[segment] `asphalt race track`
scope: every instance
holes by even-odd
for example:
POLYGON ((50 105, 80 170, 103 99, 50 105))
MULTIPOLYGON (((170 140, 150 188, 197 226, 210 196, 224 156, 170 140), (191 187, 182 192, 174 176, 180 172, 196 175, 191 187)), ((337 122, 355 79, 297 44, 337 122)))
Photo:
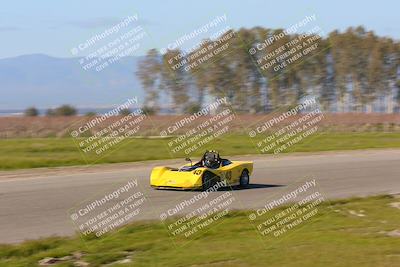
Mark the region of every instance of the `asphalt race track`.
MULTIPOLYGON (((130 179, 137 179, 142 192, 152 205, 146 206, 142 214, 136 220, 159 219, 161 213, 172 206, 199 193, 188 191, 154 190, 149 187, 148 182, 149 173, 154 165, 182 165, 184 161, 170 160, 156 162, 106 165, 98 166, 27 170, 4 172, 0 172, 0 243, 13 243, 25 240, 54 235, 72 235, 76 230, 70 216, 70 210, 86 200, 113 190, 130 179)), ((236 157, 232 159, 254 160, 255 171, 251 177, 251 186, 247 189, 237 189, 232 192, 237 200, 234 204, 236 209, 246 209, 262 207, 267 197, 280 194, 287 187, 296 181, 315 179, 321 191, 325 197, 330 199, 381 194, 392 194, 400 192, 400 150, 389 149, 385 150, 366 150, 343 152, 332 152, 270 156, 252 156, 236 157)), ((217 196, 226 192, 222 190, 210 194, 217 196)))

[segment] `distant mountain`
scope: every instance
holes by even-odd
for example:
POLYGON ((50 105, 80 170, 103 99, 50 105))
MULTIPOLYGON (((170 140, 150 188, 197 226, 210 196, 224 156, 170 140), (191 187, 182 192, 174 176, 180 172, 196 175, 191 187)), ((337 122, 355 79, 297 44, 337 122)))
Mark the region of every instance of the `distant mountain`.
POLYGON ((39 54, 34 54, 10 58, 0 59, 0 110, 5 109, 23 109, 29 106, 35 106, 41 108, 46 108, 58 106, 62 104, 70 104, 77 107, 107 107, 124 102, 128 97, 137 96, 141 102, 143 99, 143 91, 138 80, 135 75, 140 57, 125 57, 107 67, 103 70, 99 72, 92 70, 85 71, 81 66, 79 62, 79 58, 57 58, 39 54))

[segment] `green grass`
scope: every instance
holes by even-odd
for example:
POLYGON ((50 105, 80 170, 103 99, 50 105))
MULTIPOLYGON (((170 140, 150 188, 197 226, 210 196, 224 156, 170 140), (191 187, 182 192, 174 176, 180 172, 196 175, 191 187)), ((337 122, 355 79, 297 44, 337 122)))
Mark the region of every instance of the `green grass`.
MULTIPOLYGON (((145 138, 124 140, 116 146, 99 155, 92 153, 86 154, 81 152, 74 140, 70 138, 27 138, 23 139, 0 139, 0 170, 21 169, 25 168, 48 167, 92 164, 107 163, 128 162, 185 157, 188 156, 182 151, 175 153, 171 152, 167 143, 173 139, 149 139, 145 138)), ((372 132, 364 133, 336 133, 330 132, 310 136, 305 139, 284 152, 308 152, 338 150, 346 150, 376 148, 396 148, 400 147, 400 133, 376 133, 372 132)), ((190 156, 198 156, 202 154, 205 149, 217 149, 223 155, 257 154, 261 153, 256 147, 254 140, 245 135, 234 134, 215 139, 203 146, 190 156)))
MULTIPOLYGON (((247 218, 248 212, 237 212, 222 219, 222 223, 211 227, 209 231, 184 246, 174 246, 166 229, 160 222, 137 223, 129 225, 100 239, 88 239, 84 241, 78 237, 64 238, 55 237, 36 241, 30 241, 17 245, 0 245, 0 267, 36 266, 37 261, 45 257, 62 257, 78 251, 86 253, 83 259, 93 266, 100 266, 124 258, 128 252, 132 255, 132 266, 242 266, 294 266, 298 267, 307 266, 323 267, 358 266, 370 267, 383 266, 400 267, 400 237, 390 237, 386 233, 400 228, 400 210, 387 205, 400 200, 389 196, 380 196, 360 199, 353 199, 321 204, 319 209, 320 215, 304 223, 293 232, 289 232, 280 240, 262 237, 255 229, 254 225, 247 218), (364 217, 353 216, 349 211, 363 212, 364 217)), ((57 266, 73 266, 71 262, 66 262, 57 266)))

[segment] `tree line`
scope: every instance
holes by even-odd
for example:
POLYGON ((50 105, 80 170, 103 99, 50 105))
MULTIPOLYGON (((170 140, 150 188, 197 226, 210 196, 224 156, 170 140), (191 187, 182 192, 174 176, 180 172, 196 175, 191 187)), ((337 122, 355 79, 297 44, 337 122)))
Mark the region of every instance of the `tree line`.
MULTIPOLYGON (((55 108, 51 108, 47 109, 43 115, 52 117, 57 116, 74 116, 78 114, 78 110, 74 107, 70 105, 66 104, 65 104, 55 108)), ((24 114, 24 116, 31 117, 35 117, 41 115, 39 111, 36 107, 32 106, 25 109, 24 114)), ((127 109, 121 109, 118 114, 118 115, 125 116, 129 115, 132 111, 126 108, 127 109)), ((98 115, 96 112, 92 111, 85 113, 85 116, 89 116, 89 117, 98 115)), ((149 110, 149 112, 145 114, 151 114, 149 110)))
MULTIPOLYGON (((193 112, 204 106, 208 97, 227 96, 236 111, 244 113, 262 113, 297 104, 303 95, 310 94, 317 96, 324 109, 339 112, 373 112, 373 103, 381 96, 388 96, 398 107, 400 102, 400 81, 399 77, 400 43, 388 37, 380 37, 360 26, 355 28, 351 27, 344 32, 334 31, 318 40, 318 49, 285 68, 277 71, 272 68, 264 70, 257 65, 257 61, 267 54, 297 38, 298 34, 287 35, 268 46, 262 54, 250 55, 249 50, 256 47, 270 36, 281 34, 283 30, 258 27, 226 32, 221 38, 233 32, 235 36, 229 42, 229 53, 218 54, 211 60, 194 68, 184 68, 191 64, 193 58, 209 45, 215 45, 219 40, 204 40, 198 48, 189 53, 178 49, 168 50, 162 55, 155 49, 150 49, 139 63, 137 75, 145 92, 145 106, 152 110, 157 110, 163 97, 167 96, 170 100, 170 107, 177 113, 193 112), (184 66, 176 68, 170 63, 179 57, 184 66)), ((393 106, 389 111, 394 111, 393 106)))

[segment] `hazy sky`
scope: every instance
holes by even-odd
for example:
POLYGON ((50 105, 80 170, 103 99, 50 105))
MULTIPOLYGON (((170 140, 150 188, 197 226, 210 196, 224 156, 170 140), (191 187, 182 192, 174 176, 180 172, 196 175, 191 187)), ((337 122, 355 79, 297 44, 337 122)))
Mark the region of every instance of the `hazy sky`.
POLYGON ((234 28, 261 26, 272 28, 282 28, 290 26, 308 15, 315 14, 317 18, 317 24, 327 32, 336 29, 342 30, 350 26, 362 25, 380 35, 389 36, 399 39, 400 35, 400 2, 395 0, 387 1, 352 1, 348 0, 322 1, 228 1, 205 0, 199 1, 135 1, 123 0, 117 1, 83 0, 56 1, 52 0, 24 1, 13 0, 9 1, 1 0, 0 17, 0 31, 1 41, 0 58, 10 57, 27 54, 40 53, 61 57, 71 57, 71 48, 94 35, 103 31, 129 15, 137 14, 151 37, 151 41, 144 43, 144 49, 163 47, 183 34, 190 32, 217 16, 227 14, 227 24, 234 28))

